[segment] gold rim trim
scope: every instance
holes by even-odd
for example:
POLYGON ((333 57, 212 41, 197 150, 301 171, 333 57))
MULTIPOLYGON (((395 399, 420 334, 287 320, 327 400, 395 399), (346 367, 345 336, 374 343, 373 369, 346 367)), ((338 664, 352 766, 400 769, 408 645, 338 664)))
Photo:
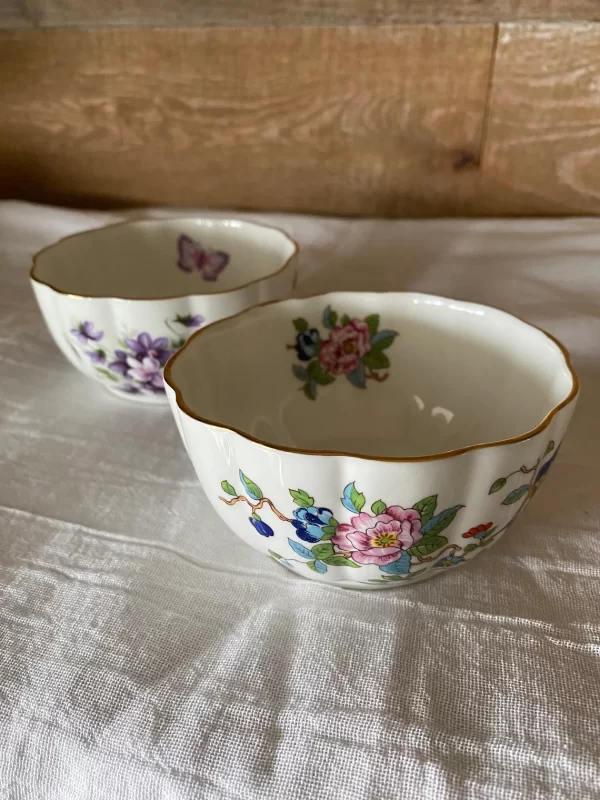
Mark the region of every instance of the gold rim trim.
POLYGON ((110 299, 134 302, 150 302, 158 300, 170 300, 188 297, 216 297, 245 289, 253 285, 273 278, 283 273, 300 251, 299 244, 290 234, 278 227, 257 222, 226 217, 222 218, 198 217, 187 217, 156 219, 151 217, 133 220, 126 220, 74 233, 66 236, 36 252, 32 260, 32 265, 29 273, 31 281, 45 286, 62 295, 79 299, 110 299), (247 282, 223 291, 207 293, 179 293, 174 295, 146 297, 121 297, 117 295, 89 294, 75 294, 59 288, 53 284, 38 277, 35 273, 40 257, 51 250, 57 248, 65 242, 72 239, 92 235, 101 231, 122 227, 133 226, 143 223, 166 223, 168 222, 180 223, 193 222, 217 222, 238 223, 277 232, 285 237, 293 245, 293 252, 277 270, 265 276, 247 282))
MULTIPOLYGON (((569 351, 559 340, 545 330, 495 306, 460 301, 440 296, 422 294, 420 296, 451 302, 460 302, 500 312, 543 334, 557 346, 563 357, 572 379, 572 387, 568 396, 552 409, 534 429, 514 437, 490 442, 479 443, 448 451, 429 455, 408 457, 374 456, 366 454, 331 450, 314 450, 278 445, 255 437, 235 427, 220 423, 195 413, 184 400, 182 392, 173 380, 172 367, 178 358, 194 339, 213 327, 225 324, 257 309, 294 300, 310 300, 318 298, 326 298, 337 292, 331 292, 284 300, 272 300, 257 304, 236 314, 209 324, 194 333, 178 351, 168 361, 164 370, 164 380, 174 392, 179 409, 191 418, 216 429, 230 431, 249 441, 276 452, 284 452, 302 455, 357 458, 362 460, 392 463, 415 463, 446 459, 461 455, 472 451, 520 443, 534 437, 548 427, 558 412, 567 406, 577 397, 580 387, 579 377, 573 368, 569 351)), ((390 292, 377 293, 382 295, 401 294, 421 294, 407 292, 390 292)), ((338 292, 358 295, 362 292, 338 292)))

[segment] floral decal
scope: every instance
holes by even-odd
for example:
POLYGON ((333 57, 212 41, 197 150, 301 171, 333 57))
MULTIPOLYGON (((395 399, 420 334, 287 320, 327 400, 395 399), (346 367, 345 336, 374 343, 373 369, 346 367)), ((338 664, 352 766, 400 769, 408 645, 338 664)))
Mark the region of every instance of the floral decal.
POLYGON ((240 471, 239 478, 242 488, 240 492, 227 480, 222 481, 221 487, 226 496, 219 498, 228 506, 244 503, 251 508, 248 531, 266 537, 273 537, 275 532, 270 519, 267 523, 258 512, 267 512, 273 517, 272 522, 289 526, 285 536, 293 556, 285 558, 273 551, 269 551, 273 557, 292 569, 294 563, 301 563, 316 573, 324 574, 331 568, 342 566, 357 569, 365 565, 376 565, 382 574, 381 580, 404 580, 423 571, 415 568, 421 563, 433 561, 449 548, 452 554, 461 547, 449 544, 443 533, 464 506, 456 505, 438 512, 436 495, 423 499, 408 508, 378 500, 371 505, 370 512, 365 511, 366 499, 353 483, 347 485, 340 500, 342 508, 349 512, 348 521, 338 522, 330 508, 316 505, 314 498, 302 489, 290 489, 289 493, 295 506, 290 517, 280 511, 253 480, 240 471))
POLYGON ((89 321, 78 322, 72 329, 69 343, 77 356, 88 358, 96 371, 106 379, 114 383, 115 387, 128 394, 150 393, 155 394, 164 394, 163 369, 170 356, 185 343, 187 336, 173 325, 186 329, 194 329, 202 326, 205 318, 200 315, 177 315, 173 320, 165 320, 165 325, 172 336, 162 336, 155 338, 146 332, 119 340, 117 348, 113 349, 103 344, 104 332, 96 330, 94 324, 89 321))
POLYGON ((177 249, 178 255, 177 266, 183 271, 190 273, 198 271, 206 281, 216 281, 221 273, 229 263, 230 257, 228 253, 223 251, 217 251, 203 247, 201 243, 182 233, 177 240, 177 249))
POLYGON ((502 505, 512 505, 521 501, 531 499, 546 476, 554 461, 559 452, 560 446, 555 450, 555 443, 552 439, 548 444, 543 454, 532 467, 522 466, 517 470, 504 477, 499 478, 490 486, 489 495, 493 494, 503 489, 513 476, 530 474, 531 478, 528 482, 517 487, 509 492, 502 502, 502 505), (555 451, 553 456, 548 460, 546 456, 555 451))
POLYGON ((364 512, 352 517, 349 524, 343 523, 339 524, 331 541, 340 552, 349 552, 352 559, 358 564, 374 564, 382 566, 395 562, 402 557, 402 550, 407 550, 422 538, 420 513, 414 509, 405 509, 400 506, 389 506, 382 514, 372 515, 364 512))
POLYGON ((80 344, 87 345, 87 344, 99 341, 103 338, 103 331, 95 331, 94 326, 92 322, 87 321, 79 323, 75 328, 71 329, 71 333, 80 344))
POLYGON ((229 507, 243 503, 251 509, 248 532, 268 538, 275 536, 275 530, 282 527, 292 554, 284 556, 270 549, 271 556, 290 569, 297 569, 298 563, 319 574, 325 574, 329 569, 342 566, 358 569, 366 565, 377 566, 382 576, 361 581, 359 576, 354 582, 375 583, 412 580, 425 571, 425 563, 431 563, 435 570, 458 566, 466 562, 474 551, 491 543, 507 530, 539 486, 556 457, 554 441, 550 441, 543 454, 532 467, 524 466, 507 476, 496 480, 488 494, 499 492, 515 474, 528 474, 532 476, 529 483, 511 490, 502 502, 502 506, 515 506, 516 510, 504 524, 498 525, 491 521, 475 525, 462 534, 463 543, 450 542, 445 532, 466 506, 456 505, 438 511, 438 495, 428 496, 408 507, 378 499, 365 511, 367 500, 353 482, 346 486, 340 499, 343 513, 348 512, 347 521, 337 521, 331 508, 315 505, 315 499, 302 489, 290 489, 289 493, 294 504, 290 517, 281 512, 253 480, 240 471, 239 478, 242 488, 240 492, 226 479, 220 483, 225 496, 219 498, 229 507), (271 515, 267 523, 258 512, 271 515))
POLYGON ((504 489, 515 475, 530 475, 531 477, 527 483, 519 485, 508 492, 500 504, 504 506, 516 506, 516 511, 507 524, 499 528, 491 522, 479 525, 462 534, 463 538, 473 540, 464 547, 464 553, 469 553, 482 546, 488 545, 511 525, 530 500, 534 496, 558 454, 560 447, 555 448, 555 441, 549 440, 544 452, 531 467, 523 465, 517 470, 504 477, 498 478, 491 486, 487 494, 491 495, 504 489), (552 458, 547 457, 554 452, 552 458))
POLYGON ((302 382, 304 394, 311 400, 317 399, 317 386, 325 386, 334 382, 337 377, 343 376, 355 387, 365 389, 367 379, 381 382, 387 379, 389 373, 381 371, 389 368, 390 362, 385 350, 390 347, 398 333, 391 330, 379 330, 380 315, 374 314, 367 316, 364 320, 343 315, 340 320, 337 313, 328 305, 323 314, 322 324, 329 332, 328 338, 323 338, 318 329, 310 326, 305 318, 296 318, 293 323, 297 333, 295 343, 288 345, 288 349, 295 350, 297 358, 302 363, 293 365, 292 370, 296 378, 302 382))

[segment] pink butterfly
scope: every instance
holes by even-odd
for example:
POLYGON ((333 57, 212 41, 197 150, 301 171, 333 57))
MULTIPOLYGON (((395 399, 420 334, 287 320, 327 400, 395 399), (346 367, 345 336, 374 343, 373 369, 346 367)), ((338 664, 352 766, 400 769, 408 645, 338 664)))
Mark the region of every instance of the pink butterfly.
POLYGON ((200 271, 206 281, 216 281, 219 275, 228 264, 230 259, 229 253, 208 249, 204 249, 200 243, 186 235, 183 234, 178 237, 178 252, 179 256, 177 264, 180 269, 187 272, 200 271))

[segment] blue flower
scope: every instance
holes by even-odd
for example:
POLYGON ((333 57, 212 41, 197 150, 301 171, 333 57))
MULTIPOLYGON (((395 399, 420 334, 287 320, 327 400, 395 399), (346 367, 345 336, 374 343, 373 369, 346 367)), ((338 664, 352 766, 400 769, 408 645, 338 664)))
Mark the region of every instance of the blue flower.
POLYGON ((461 556, 449 555, 442 558, 434 564, 434 568, 442 568, 457 565, 462 563, 466 560, 461 556))
POLYGON ((322 535, 322 531, 320 527, 315 525, 308 525, 298 520, 295 519, 290 521, 296 531, 297 536, 302 540, 309 543, 315 543, 321 540, 322 535))
POLYGON ((272 528, 267 524, 261 520, 257 520, 252 517, 248 517, 250 522, 258 533, 262 536, 266 537, 270 537, 274 536, 274 532, 272 528))
POLYGON ((318 330, 313 328, 298 334, 296 338, 296 342, 295 347, 299 360, 304 361, 309 361, 318 353, 320 345, 320 336, 318 330))
POLYGON ((329 508, 309 506, 296 509, 293 513, 295 518, 292 523, 296 529, 298 537, 305 541, 313 543, 321 540, 323 534, 321 529, 329 524, 332 517, 332 512, 329 508))
POLYGON ((329 508, 309 506, 311 507, 303 507, 299 508, 294 511, 294 517, 298 520, 310 524, 317 525, 322 527, 328 525, 333 514, 329 508))

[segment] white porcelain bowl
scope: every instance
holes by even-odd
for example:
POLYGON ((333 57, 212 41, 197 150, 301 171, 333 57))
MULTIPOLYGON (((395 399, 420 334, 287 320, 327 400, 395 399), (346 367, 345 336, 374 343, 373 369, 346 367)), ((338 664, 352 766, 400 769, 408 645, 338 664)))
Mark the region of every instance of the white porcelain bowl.
POLYGON ((142 402, 166 402, 162 374, 167 359, 181 346, 195 329, 261 302, 290 296, 295 281, 297 244, 283 232, 267 226, 234 220, 190 219, 148 220, 117 224, 68 237, 36 254, 31 272, 32 285, 49 330, 62 352, 82 373, 96 380, 112 392, 142 402))
POLYGON ((217 512, 240 538, 303 576, 341 586, 386 588, 439 574, 472 558, 501 536, 536 491, 558 451, 575 406, 579 384, 564 347, 546 333, 497 309, 414 293, 342 293, 263 305, 199 331, 168 364, 165 373, 168 397, 181 434, 203 488, 217 512))

